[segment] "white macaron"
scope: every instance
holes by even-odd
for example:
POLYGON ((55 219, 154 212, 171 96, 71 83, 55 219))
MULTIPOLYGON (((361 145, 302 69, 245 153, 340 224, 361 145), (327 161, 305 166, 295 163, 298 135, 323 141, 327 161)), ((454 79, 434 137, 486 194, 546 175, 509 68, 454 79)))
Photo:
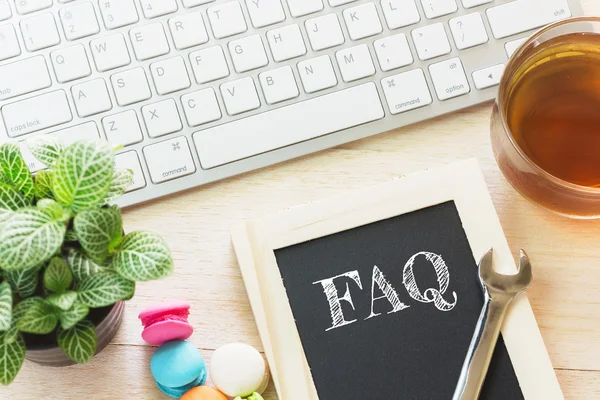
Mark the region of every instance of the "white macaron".
POLYGON ((265 361, 260 353, 254 347, 241 343, 232 343, 221 347, 216 350, 212 356, 210 365, 211 379, 214 385, 222 392, 231 397, 235 397, 239 396, 243 397, 251 395, 255 392, 262 394, 267 388, 269 381, 269 372, 265 361))

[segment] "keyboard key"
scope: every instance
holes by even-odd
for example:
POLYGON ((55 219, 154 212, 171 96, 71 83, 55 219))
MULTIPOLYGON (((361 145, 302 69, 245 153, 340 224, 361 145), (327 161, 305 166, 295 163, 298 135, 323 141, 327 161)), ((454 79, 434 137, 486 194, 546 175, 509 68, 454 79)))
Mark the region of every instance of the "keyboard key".
POLYGON ((291 66, 286 66, 277 69, 261 73, 259 78, 267 103, 274 104, 300 96, 291 66))
POLYGON ((321 11, 324 7, 322 0, 287 0, 291 15, 294 17, 298 17, 321 11))
POLYGON ((11 104, 4 105, 1 110, 7 132, 10 137, 16 137, 42 130, 54 126, 71 121, 72 116, 66 94, 62 89, 54 92, 47 93, 11 104))
POLYGON ((252 23, 255 28, 259 28, 281 22, 285 20, 285 14, 280 0, 246 0, 246 5, 248 9, 252 23))
POLYGON ((130 186, 128 187, 126 192, 131 192, 146 187, 146 181, 142 170, 140 161, 136 151, 128 151, 128 152, 117 154, 115 156, 115 168, 120 169, 130 169, 133 173, 133 180, 130 186))
POLYGON ((117 102, 121 106, 125 106, 149 99, 152 97, 151 93, 146 75, 144 70, 141 66, 133 69, 115 74, 111 76, 111 81, 117 102))
POLYGON ((489 39, 480 13, 476 12, 456 18, 450 20, 449 23, 457 48, 461 50, 483 44, 488 42, 489 39))
POLYGON ((0 61, 15 57, 21 54, 21 51, 16 33, 13 25, 7 24, 0 26, 0 61))
POLYGON ((50 47, 60 43, 60 39, 54 18, 51 13, 46 13, 21 20, 20 25, 21 31, 25 45, 28 51, 31 52, 50 47))
POLYGON ((11 8, 9 2, 9 0, 0 0, 0 21, 3 21, 8 19, 12 17, 12 13, 11 8))
POLYGON ((199 12, 193 12, 169 19, 169 25, 175 46, 179 50, 188 48, 208 42, 209 38, 202 16, 199 12))
POLYGON ((317 51, 333 47, 344 43, 344 38, 337 15, 335 14, 330 14, 305 21, 305 24, 309 39, 313 50, 317 51))
POLYGON ((506 53, 508 57, 509 59, 523 43, 527 41, 528 37, 523 37, 525 38, 520 38, 512 41, 506 42, 505 46, 506 53))
POLYGON ((345 82, 350 82, 370 76, 374 75, 376 71, 368 48, 366 44, 363 44, 358 46, 338 51, 336 54, 337 61, 341 71, 342 77, 345 82))
POLYGON ((90 46, 97 70, 101 72, 106 71, 128 65, 130 64, 131 60, 124 36, 120 33, 96 39, 90 42, 90 46))
POLYGON ((358 0, 329 0, 329 2, 330 6, 334 7, 351 3, 356 1, 358 0))
POLYGON ((161 183, 188 175, 193 174, 196 170, 187 140, 183 135, 163 142, 148 146, 143 149, 151 179, 155 183, 161 183))
POLYGON ((390 113, 397 114, 405 112, 428 105, 432 103, 432 98, 423 72, 420 68, 407 72, 387 77, 381 80, 381 84, 387 101, 390 113))
POLYGON ((254 35, 229 42, 229 50, 236 72, 241 73, 268 65, 268 61, 262 41, 259 35, 254 35))
POLYGON ((63 27, 65 33, 65 37, 69 40, 74 40, 92 35, 98 33, 100 30, 93 5, 89 2, 84 2, 73 6, 61 8, 59 12, 60 17, 63 27))
POLYGON ((214 0, 182 0, 184 7, 188 8, 195 7, 201 5, 210 3, 216 1, 214 0))
POLYGON ((429 69, 438 99, 442 101, 457 97, 466 94, 470 92, 470 87, 460 58, 454 58, 442 62, 430 65, 429 69))
POLYGON ((491 87, 499 85, 502 76, 505 68, 505 64, 499 64, 494 66, 478 70, 473 73, 473 79, 475 86, 478 90, 482 90, 491 87))
POLYGON ((412 37, 420 59, 424 61, 443 55, 450 53, 451 49, 443 24, 439 23, 434 24, 418 28, 412 31, 412 37))
POLYGON ((138 118, 134 109, 102 118, 102 123, 106 137, 113 147, 122 146, 126 146, 141 142, 143 137, 138 118))
MULTIPOLYGON (((67 146, 81 140, 99 140, 100 138, 98 130, 95 122, 88 122, 86 123, 74 126, 50 133, 48 134, 55 137, 67 146)), ((24 159, 28 167, 32 173, 33 173, 48 167, 33 156, 29 150, 25 140, 20 143, 20 149, 24 159)))
POLYGON ((182 96, 182 102, 185 115, 189 126, 193 127, 197 126, 220 119, 222 116, 215 92, 212 88, 202 89, 182 96))
POLYGON ((28 0, 24 1, 18 0, 14 2, 18 14, 24 15, 30 13, 47 8, 52 7, 52 0, 28 0))
POLYGON ((100 11, 105 25, 107 29, 114 29, 136 23, 140 20, 133 0, 98 0, 100 11))
POLYGON ((374 3, 368 3, 356 7, 345 9, 343 13, 350 37, 353 40, 358 40, 381 33, 383 29, 376 9, 374 3))
POLYGON ((431 19, 450 14, 458 11, 458 6, 455 0, 421 0, 425 15, 428 19, 431 19))
POLYGON ((169 46, 162 24, 159 22, 133 29, 130 32, 130 36, 136 57, 140 61, 146 60, 166 54, 170 51, 169 46))
POLYGON ((492 2, 495 0, 462 0, 463 6, 466 8, 470 8, 485 4, 487 4, 492 2))
POLYGON ((374 83, 370 82, 355 87, 305 101, 197 132, 193 135, 202 168, 209 169, 273 150, 383 118, 384 112, 374 83))
POLYGON ((0 66, 0 100, 6 100, 24 94, 36 91, 45 88, 50 87, 52 83, 50 77, 46 63, 43 56, 34 57, 11 63, 0 66))
POLYGON ((91 74, 91 70, 84 46, 82 44, 78 44, 72 46, 53 51, 50 56, 54 67, 54 71, 58 82, 63 83, 68 82, 88 76, 91 74))
POLYGON ((51 133, 55 138, 64 143, 64 145, 68 146, 78 141, 87 140, 99 140, 100 138, 99 132, 96 123, 92 121, 60 130, 51 133))
POLYGON ((337 85, 337 80, 329 56, 325 55, 300 62, 298 66, 299 73, 303 84, 304 90, 308 93, 312 93, 329 88, 333 87, 337 85))
POLYGON ((81 117, 86 117, 107 111, 112 108, 112 103, 104 79, 101 78, 73 86, 71 89, 78 115, 81 117))
POLYGON ((209 48, 197 51, 190 54, 190 60, 197 84, 202 84, 229 76, 229 70, 222 48, 219 46, 214 46, 209 48))
POLYGON ((571 16, 571 12, 567 0, 518 0, 487 9, 487 14, 491 29, 495 38, 499 39, 538 28, 547 24, 567 18, 571 16))
POLYGON ((25 140, 20 142, 19 143, 20 149, 23 159, 31 173, 34 173, 40 170, 47 168, 47 166, 34 157, 30 151, 27 144, 25 140))
POLYGON ((175 12, 179 9, 175 0, 140 0, 142 9, 144 14, 145 18, 149 19, 154 18, 175 12))
POLYGON ((209 19, 215 38, 219 39, 235 35, 246 31, 247 27, 239 1, 233 1, 224 4, 211 7, 207 11, 209 19))
POLYGON ((184 61, 182 57, 175 57, 170 59, 160 61, 153 64, 150 67, 157 93, 161 95, 171 93, 191 87, 191 84, 184 61))
POLYGON ((299 26, 294 24, 275 29, 267 32, 267 36, 273 57, 276 62, 279 62, 305 55, 307 51, 299 26))
POLYGON ((220 88, 224 101, 227 112, 230 115, 235 115, 255 109, 260 108, 260 102, 253 79, 249 77, 222 84, 220 88))
POLYGON ((149 136, 153 138, 162 136, 176 132, 181 131, 183 127, 175 101, 172 99, 168 99, 163 101, 148 105, 142 108, 142 113, 147 129, 149 136))
POLYGON ((390 29, 396 29, 414 24, 420 22, 421 18, 415 2, 415 0, 382 0, 381 4, 387 24, 390 29))
POLYGON ((402 33, 380 39, 374 42, 374 46, 382 71, 388 71, 412 64, 414 60, 405 34, 402 33))

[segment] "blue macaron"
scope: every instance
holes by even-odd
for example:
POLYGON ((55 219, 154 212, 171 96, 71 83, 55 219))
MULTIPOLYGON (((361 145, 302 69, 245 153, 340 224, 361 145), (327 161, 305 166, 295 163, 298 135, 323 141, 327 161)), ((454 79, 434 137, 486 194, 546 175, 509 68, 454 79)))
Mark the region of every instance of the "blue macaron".
POLYGON ((159 347, 151 358, 151 372, 160 390, 167 395, 174 398, 181 398, 185 392, 194 387, 199 386, 204 384, 207 376, 207 372, 205 362, 198 349, 189 342, 174 340, 166 343, 159 347))

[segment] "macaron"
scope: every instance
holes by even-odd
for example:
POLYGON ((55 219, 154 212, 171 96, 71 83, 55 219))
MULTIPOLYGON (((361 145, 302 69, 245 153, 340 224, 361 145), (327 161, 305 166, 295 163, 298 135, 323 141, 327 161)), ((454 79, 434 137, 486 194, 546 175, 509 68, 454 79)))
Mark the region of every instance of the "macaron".
POLYGON ((151 361, 151 372, 160 390, 167 395, 174 398, 180 398, 189 390, 194 387, 203 385, 206 379, 207 373, 205 362, 199 351, 195 346, 188 342, 176 340, 165 343, 159 347, 153 355, 151 361))
POLYGON ((213 388, 208 386, 199 386, 194 388, 193 388, 186 392, 180 400, 228 400, 224 394, 213 388))
POLYGON ((142 337, 147 343, 155 345, 160 345, 171 340, 184 340, 190 337, 193 332, 193 327, 188 323, 189 310, 190 306, 187 302, 181 301, 173 301, 168 303, 151 307, 141 312, 138 317, 142 322, 144 329, 142 333, 142 337))
POLYGON ((231 397, 235 397, 239 396, 243 398, 251 395, 255 392, 262 393, 267 388, 269 381, 269 374, 267 366, 261 354, 251 346, 241 343, 233 343, 218 348, 214 353, 211 359, 211 379, 215 386, 222 392, 231 397))

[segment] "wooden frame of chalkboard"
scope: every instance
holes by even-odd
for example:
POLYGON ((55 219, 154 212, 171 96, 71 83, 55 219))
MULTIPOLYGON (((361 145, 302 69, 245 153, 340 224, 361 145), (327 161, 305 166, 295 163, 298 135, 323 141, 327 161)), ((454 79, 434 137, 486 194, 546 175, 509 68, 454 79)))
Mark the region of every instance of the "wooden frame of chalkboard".
MULTIPOLYGON (((232 240, 279 398, 283 400, 319 400, 318 394, 290 304, 276 255, 277 250, 308 242, 452 201, 457 209, 474 258, 478 260, 492 246, 495 251, 494 265, 499 272, 511 274, 516 271, 514 260, 503 232, 478 164, 476 160, 468 160, 445 167, 397 179, 391 182, 349 193, 317 203, 292 208, 270 216, 244 222, 232 229, 232 240)), ((516 299, 510 309, 502 330, 505 345, 525 400, 561 400, 563 396, 528 299, 523 295, 516 299)))

